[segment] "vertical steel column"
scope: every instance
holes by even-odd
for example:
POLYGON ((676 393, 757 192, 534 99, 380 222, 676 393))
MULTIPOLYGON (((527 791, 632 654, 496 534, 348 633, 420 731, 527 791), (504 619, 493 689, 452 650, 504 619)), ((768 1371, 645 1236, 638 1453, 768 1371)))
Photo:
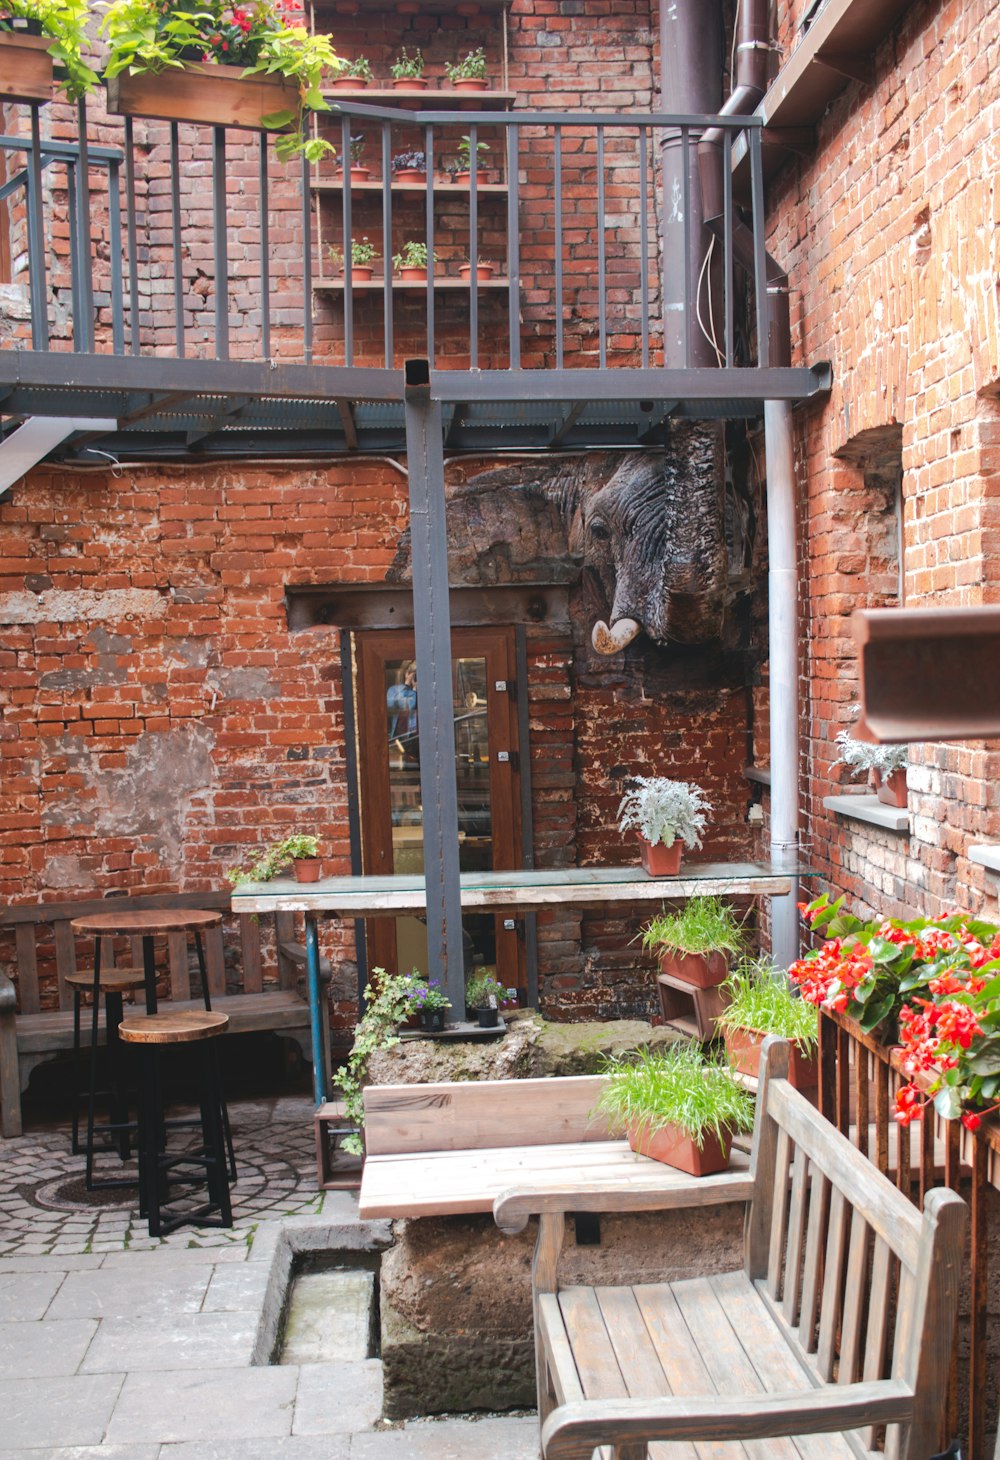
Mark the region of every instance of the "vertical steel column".
POLYGON ((429 361, 407 361, 405 411, 419 717, 419 738, 428 948, 427 976, 440 979, 459 1018, 464 1009, 465 991, 461 917, 457 799, 442 418, 441 404, 430 399, 429 361))
POLYGON ((328 1073, 329 1059, 329 1046, 326 1034, 327 1022, 323 1002, 326 997, 320 974, 320 961, 316 913, 306 912, 305 919, 307 990, 310 1011, 314 1101, 317 1107, 330 1097, 330 1085, 328 1073))
POLYGON ((30 103, 31 144, 28 165, 29 184, 27 192, 28 212, 29 272, 32 350, 45 351, 49 349, 48 328, 48 310, 44 231, 41 156, 40 104, 30 103))
POLYGON ((226 132, 224 127, 216 126, 213 130, 213 213, 215 269, 215 355, 217 359, 227 360, 229 356, 228 242, 227 229, 226 166, 226 132))
MULTIPOLYGON (((799 763, 796 520, 796 499, 791 402, 769 401, 765 403, 765 441, 767 486, 771 793, 770 852, 775 867, 792 867, 798 862, 798 767, 799 763)), ((793 883, 791 896, 771 899, 772 952, 778 967, 785 967, 798 956, 797 883, 793 883)))

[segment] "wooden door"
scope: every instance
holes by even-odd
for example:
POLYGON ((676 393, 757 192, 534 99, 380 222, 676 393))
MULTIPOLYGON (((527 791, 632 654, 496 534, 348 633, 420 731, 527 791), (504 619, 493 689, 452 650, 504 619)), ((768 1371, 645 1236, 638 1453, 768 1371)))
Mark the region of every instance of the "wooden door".
MULTIPOLYGON (((452 641, 452 671, 461 871, 515 870, 521 865, 519 760, 514 696, 515 648, 513 629, 454 629, 452 641)), ((412 630, 358 632, 355 639, 357 677, 359 794, 364 872, 368 874, 421 873, 424 865, 419 760, 419 692, 412 630)), ((462 920, 466 975, 495 968, 497 977, 509 987, 524 987, 523 943, 511 918, 478 913, 462 920)), ((417 918, 371 919, 368 928, 368 968, 427 973, 426 928, 417 918)))

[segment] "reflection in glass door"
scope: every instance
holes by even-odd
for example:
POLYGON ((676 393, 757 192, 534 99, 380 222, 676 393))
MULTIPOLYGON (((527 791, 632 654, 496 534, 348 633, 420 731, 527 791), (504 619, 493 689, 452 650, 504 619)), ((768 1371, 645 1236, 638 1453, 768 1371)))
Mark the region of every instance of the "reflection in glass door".
MULTIPOLYGON (((460 869, 464 872, 512 869, 520 864, 516 729, 513 690, 514 648, 512 630, 456 630, 453 636, 452 688, 458 805, 460 869)), ((394 632, 358 634, 357 647, 362 827, 365 872, 422 874, 424 858, 419 755, 420 733, 420 691, 411 633, 394 632)), ((490 971, 511 987, 522 984, 518 935, 493 914, 479 914, 463 919, 463 943, 466 974, 490 971)), ((369 964, 397 971, 427 971, 427 942, 424 921, 414 918, 372 920, 369 939, 369 964)))

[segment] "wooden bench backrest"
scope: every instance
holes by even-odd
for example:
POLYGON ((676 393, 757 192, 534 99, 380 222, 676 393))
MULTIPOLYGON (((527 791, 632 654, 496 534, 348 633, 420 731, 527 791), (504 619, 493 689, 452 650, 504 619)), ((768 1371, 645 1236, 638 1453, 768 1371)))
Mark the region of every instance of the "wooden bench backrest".
MULTIPOLYGON (((229 911, 230 893, 217 891, 182 894, 143 895, 0 908, 0 928, 13 928, 15 939, 19 1011, 26 1014, 38 1013, 42 1005, 39 978, 39 948, 51 943, 54 947, 59 1008, 66 1009, 72 1006, 72 992, 66 983, 66 976, 76 971, 79 959, 82 967, 89 967, 92 954, 91 940, 78 940, 71 929, 71 919, 84 915, 126 909, 130 911, 181 908, 229 911)), ((253 914, 240 914, 237 918, 241 953, 242 991, 256 994, 264 988, 260 922, 253 914)), ((192 995, 188 942, 186 934, 171 934, 167 939, 171 999, 184 1000, 192 995)), ((227 992, 222 927, 209 929, 203 937, 210 993, 218 995, 227 992)), ((142 964, 141 940, 133 937, 127 956, 120 950, 115 961, 113 939, 102 940, 102 962, 142 964)), ((277 914, 278 943, 294 937, 294 914, 277 914)), ((279 953, 279 974, 282 987, 293 986, 298 969, 279 953)))
POLYGON ((548 1079, 455 1082, 412 1086, 369 1086, 364 1092, 366 1153, 371 1156, 438 1151, 451 1151, 604 1140, 610 1139, 605 1119, 591 1115, 605 1080, 602 1075, 548 1079))
MULTIPOLYGON (((902 1379, 920 1393, 943 1400, 953 1334, 946 1317, 958 1280, 964 1229, 964 1203, 952 1192, 942 1188, 928 1193, 923 1214, 787 1082, 787 1046, 777 1041, 769 1048, 759 1096, 752 1162, 754 1191, 746 1226, 745 1265, 795 1349, 822 1383, 902 1379)), ((890 1458, 907 1453, 906 1426, 889 1425, 884 1450, 890 1458)), ((858 1454, 868 1454, 877 1438, 871 1429, 857 1440, 858 1454)))

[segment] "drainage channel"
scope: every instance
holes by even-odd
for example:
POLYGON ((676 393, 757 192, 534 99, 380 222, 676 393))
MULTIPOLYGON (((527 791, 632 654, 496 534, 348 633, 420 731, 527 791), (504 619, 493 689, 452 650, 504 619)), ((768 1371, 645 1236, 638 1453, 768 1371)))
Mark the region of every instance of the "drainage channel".
POLYGON ((283 1320, 272 1362, 281 1366, 361 1360, 378 1357, 378 1254, 352 1251, 315 1254, 303 1259, 293 1270, 286 1297, 283 1320))

